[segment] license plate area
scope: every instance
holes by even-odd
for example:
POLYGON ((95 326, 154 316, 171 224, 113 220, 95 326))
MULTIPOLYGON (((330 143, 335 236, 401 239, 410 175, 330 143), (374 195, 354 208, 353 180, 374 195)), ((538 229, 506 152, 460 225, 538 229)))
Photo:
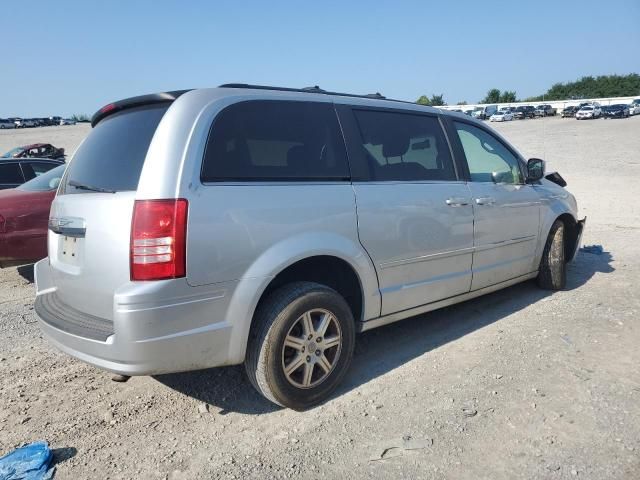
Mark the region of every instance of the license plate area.
POLYGON ((65 236, 64 235, 60 237, 58 257, 60 261, 70 265, 75 265, 77 266, 81 264, 81 238, 65 236))

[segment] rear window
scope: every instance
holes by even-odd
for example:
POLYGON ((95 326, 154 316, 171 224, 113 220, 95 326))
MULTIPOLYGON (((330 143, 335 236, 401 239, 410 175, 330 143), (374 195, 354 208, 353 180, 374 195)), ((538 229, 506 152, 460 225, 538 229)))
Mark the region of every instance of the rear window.
POLYGON ((87 193, 91 190, 77 188, 68 184, 71 182, 97 188, 115 191, 127 191, 136 190, 146 154, 152 138, 161 119, 168 108, 169 104, 160 104, 125 110, 107 117, 94 128, 76 152, 65 176, 64 193, 87 193))
POLYGON ((18 163, 8 163, 4 164, 0 163, 0 184, 12 185, 13 184, 20 184, 24 182, 23 176, 18 163))
POLYGON ((41 175, 42 174, 49 171, 59 165, 55 163, 43 162, 21 162, 22 168, 26 180, 30 180, 41 175))
POLYGON ((228 181, 261 181, 345 180, 350 177, 344 144, 332 104, 324 103, 281 101, 246 101, 229 106, 218 115, 212 126, 205 152, 201 175, 203 182, 228 181))
POLYGON ((17 189, 25 191, 50 191, 57 188, 65 169, 65 165, 61 165, 41 174, 21 185, 17 189))

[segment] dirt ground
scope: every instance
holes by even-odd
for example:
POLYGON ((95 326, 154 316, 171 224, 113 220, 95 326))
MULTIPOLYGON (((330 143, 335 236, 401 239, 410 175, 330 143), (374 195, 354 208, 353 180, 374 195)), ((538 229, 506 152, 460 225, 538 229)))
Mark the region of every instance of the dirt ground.
MULTIPOLYGON (((54 449, 58 479, 326 478, 515 479, 640 479, 640 201, 640 118, 580 121, 555 118, 493 124, 527 156, 543 157, 565 177, 588 221, 582 244, 600 244, 605 249, 602 255, 581 252, 569 269, 567 290, 555 293, 543 291, 529 282, 465 303, 368 332, 358 339, 355 360, 343 386, 325 404, 304 413, 276 408, 253 391, 240 366, 153 377, 137 377, 126 383, 111 382, 110 375, 56 351, 41 338, 32 307, 34 292, 30 267, 0 270, 0 455, 31 440, 47 440, 54 449)), ((0 132, 0 150, 38 140, 73 150, 90 128, 86 125, 0 132)))

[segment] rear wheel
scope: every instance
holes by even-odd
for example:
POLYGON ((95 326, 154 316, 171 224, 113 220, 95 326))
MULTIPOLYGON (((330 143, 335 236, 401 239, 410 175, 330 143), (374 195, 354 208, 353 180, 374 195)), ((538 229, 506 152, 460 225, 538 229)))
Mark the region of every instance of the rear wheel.
POLYGON ((308 282, 296 282, 284 286, 272 293, 258 308, 249 340, 245 365, 248 377, 255 388, 268 399, 279 405, 297 410, 303 410, 325 400, 342 380, 350 365, 355 343, 355 325, 352 313, 344 298, 332 289, 320 284, 308 282))
POLYGON ((550 230, 545 246, 541 260, 537 280, 538 285, 543 289, 558 290, 565 288, 566 284, 566 273, 565 250, 564 239, 565 227, 562 221, 556 219, 550 230))

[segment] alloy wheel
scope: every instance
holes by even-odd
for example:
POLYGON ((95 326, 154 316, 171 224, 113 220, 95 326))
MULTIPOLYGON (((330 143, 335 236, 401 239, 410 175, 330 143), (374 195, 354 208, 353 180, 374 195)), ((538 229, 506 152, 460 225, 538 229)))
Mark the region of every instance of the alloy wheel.
POLYGON ((286 379, 297 388, 312 388, 323 382, 333 370, 337 363, 340 356, 342 343, 342 334, 339 323, 333 313, 323 309, 314 309, 306 312, 295 321, 285 338, 282 353, 282 366, 286 379))

